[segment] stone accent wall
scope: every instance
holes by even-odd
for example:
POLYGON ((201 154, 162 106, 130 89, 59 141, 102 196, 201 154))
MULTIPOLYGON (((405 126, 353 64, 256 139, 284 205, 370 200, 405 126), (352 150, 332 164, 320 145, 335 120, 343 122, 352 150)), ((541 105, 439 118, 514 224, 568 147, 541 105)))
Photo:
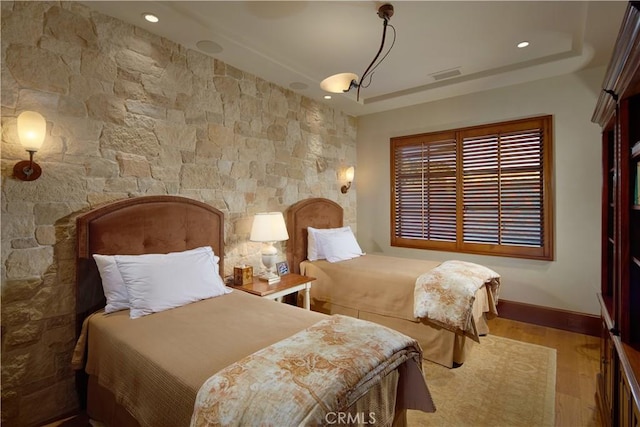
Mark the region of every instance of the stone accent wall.
POLYGON ((247 242, 253 214, 262 211, 282 211, 300 199, 325 196, 345 206, 346 222, 355 226, 355 187, 346 196, 340 193, 342 169, 355 163, 356 119, 219 61, 72 2, 1 2, 1 8, 2 217, 2 425, 36 425, 77 408, 73 374, 69 364, 74 341, 75 216, 89 209, 114 200, 145 195, 174 194, 197 199, 223 210, 226 217, 226 275, 238 261, 260 266, 259 245, 247 242), (34 156, 44 172, 36 182, 22 182, 11 177, 14 163, 29 158, 17 140, 16 117, 23 110, 39 111, 47 121, 47 135, 43 148, 34 156))

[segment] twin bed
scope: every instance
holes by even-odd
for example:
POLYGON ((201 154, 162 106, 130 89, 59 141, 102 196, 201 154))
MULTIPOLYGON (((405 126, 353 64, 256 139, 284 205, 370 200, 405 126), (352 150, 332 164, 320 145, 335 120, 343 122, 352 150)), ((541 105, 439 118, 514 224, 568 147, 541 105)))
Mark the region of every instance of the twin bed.
MULTIPOLYGON (((388 328, 344 316, 329 316, 270 301, 236 290, 132 319, 128 309, 104 314, 105 299, 101 279, 93 254, 118 256, 118 269, 139 255, 177 253, 208 246, 219 258, 215 268, 224 273, 224 217, 217 209, 194 200, 171 196, 150 196, 119 201, 81 215, 77 220, 77 281, 78 343, 74 356, 81 399, 91 418, 115 426, 300 425, 334 424, 341 416, 361 424, 404 425, 406 409, 435 410, 422 374, 422 350, 415 340, 388 328)), ((135 305, 133 279, 121 271, 129 293, 131 308, 135 305)), ((188 288, 190 283, 174 283, 188 288)), ((160 271, 167 266, 158 263, 160 271)))
POLYGON ((471 308, 471 316, 467 326, 456 330, 426 317, 414 316, 414 292, 417 278, 439 266, 440 262, 400 258, 369 254, 338 262, 330 262, 324 259, 309 261, 309 227, 317 229, 336 229, 343 226, 343 208, 331 200, 320 198, 311 198, 296 203, 289 208, 286 215, 288 232, 290 237, 287 243, 287 259, 294 272, 308 275, 316 278, 311 289, 311 310, 328 314, 340 314, 371 321, 394 329, 417 339, 423 350, 423 358, 448 367, 454 367, 464 362, 475 340, 479 342, 479 336, 488 333, 487 319, 497 316, 496 306, 498 297, 499 278, 495 275, 478 287, 471 308))

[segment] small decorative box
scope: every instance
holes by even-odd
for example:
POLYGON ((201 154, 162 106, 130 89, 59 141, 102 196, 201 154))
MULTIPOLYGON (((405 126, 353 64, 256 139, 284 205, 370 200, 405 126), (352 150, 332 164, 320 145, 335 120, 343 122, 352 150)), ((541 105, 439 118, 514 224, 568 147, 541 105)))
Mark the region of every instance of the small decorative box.
POLYGON ((247 284, 252 283, 253 279, 253 270, 252 266, 244 265, 234 267, 234 285, 239 286, 247 284))

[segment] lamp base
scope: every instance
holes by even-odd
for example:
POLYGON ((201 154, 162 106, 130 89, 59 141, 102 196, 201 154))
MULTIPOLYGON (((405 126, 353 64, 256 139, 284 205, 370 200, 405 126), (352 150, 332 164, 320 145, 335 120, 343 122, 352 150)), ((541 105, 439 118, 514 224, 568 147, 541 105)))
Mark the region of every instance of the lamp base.
POLYGON ((266 281, 270 284, 279 282, 280 278, 274 271, 274 267, 278 256, 277 249, 273 246, 273 242, 265 242, 262 251, 262 262, 266 269, 259 276, 260 280, 266 281))
POLYGON ((281 278, 277 275, 272 272, 266 271, 259 276, 260 281, 267 281, 269 285, 280 282, 281 278))
POLYGON ((33 181, 37 179, 41 176, 42 171, 40 166, 36 163, 28 160, 18 162, 14 167, 13 172, 14 177, 20 180, 25 181, 33 181))

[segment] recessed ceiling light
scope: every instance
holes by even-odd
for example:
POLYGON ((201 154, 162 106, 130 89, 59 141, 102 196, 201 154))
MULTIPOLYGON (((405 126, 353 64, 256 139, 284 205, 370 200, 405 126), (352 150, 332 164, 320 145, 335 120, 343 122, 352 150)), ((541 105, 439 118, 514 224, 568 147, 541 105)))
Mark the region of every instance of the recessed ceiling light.
POLYGON ((213 54, 219 53, 223 51, 223 47, 221 46, 217 43, 210 40, 201 40, 196 43, 197 48, 204 52, 208 53, 213 54))
POLYGON ((142 15, 145 20, 152 23, 156 23, 159 22, 159 18, 155 15, 151 13, 143 13, 143 15, 142 15))
POLYGON ((330 95, 324 95, 324 96, 323 98, 327 100, 333 99, 332 98, 332 96, 330 95))
POLYGON ((519 48, 523 48, 529 46, 529 42, 527 41, 523 41, 517 44, 518 49, 519 48))

